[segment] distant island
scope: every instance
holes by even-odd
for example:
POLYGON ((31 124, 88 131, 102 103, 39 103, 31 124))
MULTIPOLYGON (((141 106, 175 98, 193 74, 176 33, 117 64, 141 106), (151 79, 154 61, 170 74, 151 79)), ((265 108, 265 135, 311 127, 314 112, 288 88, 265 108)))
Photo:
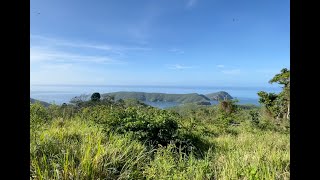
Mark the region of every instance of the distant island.
POLYGON ((102 98, 108 96, 114 97, 114 100, 125 99, 136 99, 141 101, 158 102, 166 102, 187 103, 195 103, 208 104, 213 100, 217 101, 218 100, 222 100, 226 99, 229 100, 234 98, 226 92, 225 91, 221 91, 204 95, 202 94, 193 93, 185 94, 175 94, 157 93, 135 92, 129 92, 121 91, 119 92, 106 93, 102 94, 102 98))
POLYGON ((215 101, 221 100, 228 99, 226 100, 233 99, 233 97, 226 92, 224 91, 219 91, 219 92, 207 94, 205 96, 209 98, 211 100, 217 100, 215 101))

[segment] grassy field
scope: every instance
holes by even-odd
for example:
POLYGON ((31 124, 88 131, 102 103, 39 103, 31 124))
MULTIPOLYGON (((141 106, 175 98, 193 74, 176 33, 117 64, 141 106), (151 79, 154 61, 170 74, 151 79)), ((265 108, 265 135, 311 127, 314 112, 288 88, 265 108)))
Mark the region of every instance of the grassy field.
POLYGON ((104 105, 93 105, 78 109, 71 107, 53 106, 46 108, 39 104, 31 104, 30 125, 30 160, 30 179, 179 179, 273 179, 290 179, 290 139, 288 122, 277 123, 273 120, 266 118, 260 108, 253 109, 260 113, 257 124, 250 115, 250 110, 239 109, 236 113, 226 115, 220 112, 216 106, 208 107, 200 107, 192 110, 184 109, 179 109, 180 114, 173 110, 160 110, 155 108, 142 106, 138 107, 112 104, 104 105))

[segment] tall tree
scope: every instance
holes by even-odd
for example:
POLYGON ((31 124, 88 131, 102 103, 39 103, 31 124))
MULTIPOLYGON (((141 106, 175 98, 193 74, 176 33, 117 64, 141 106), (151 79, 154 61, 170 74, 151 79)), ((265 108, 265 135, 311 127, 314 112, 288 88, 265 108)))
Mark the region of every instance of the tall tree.
POLYGON ((288 120, 290 116, 290 72, 287 68, 283 68, 280 73, 275 75, 275 76, 268 82, 272 84, 275 83, 282 85, 283 85, 282 90, 279 94, 269 93, 262 91, 258 92, 259 100, 260 103, 265 105, 265 106, 268 110, 268 111, 278 118, 282 116, 285 116, 288 120))

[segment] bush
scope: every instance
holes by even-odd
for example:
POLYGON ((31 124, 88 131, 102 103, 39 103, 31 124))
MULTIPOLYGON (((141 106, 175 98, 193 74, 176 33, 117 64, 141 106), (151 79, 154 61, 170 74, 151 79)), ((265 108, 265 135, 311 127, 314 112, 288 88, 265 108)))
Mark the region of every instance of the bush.
POLYGON ((91 101, 99 101, 101 97, 100 93, 96 92, 92 94, 91 97, 91 101))
POLYGON ((31 128, 34 127, 38 127, 47 122, 51 120, 51 119, 46 108, 39 102, 37 102, 33 104, 30 104, 30 124, 31 128))
POLYGON ((259 114, 258 110, 250 110, 249 113, 251 117, 252 123, 257 124, 259 123, 259 114))
POLYGON ((113 131, 122 134, 132 132, 136 138, 142 141, 146 141, 156 145, 157 144, 166 145, 172 140, 174 140, 177 135, 178 124, 176 120, 176 116, 174 114, 167 111, 153 108, 145 108, 143 109, 134 107, 120 108, 114 108, 106 106, 97 106, 93 107, 88 107, 82 110, 81 116, 86 119, 91 120, 98 123, 103 125, 106 131, 113 132, 113 131))
POLYGON ((232 124, 237 124, 239 123, 236 114, 236 113, 240 112, 238 106, 234 103, 238 102, 235 100, 225 100, 220 102, 218 106, 218 110, 216 122, 219 125, 225 128, 229 125, 232 124))

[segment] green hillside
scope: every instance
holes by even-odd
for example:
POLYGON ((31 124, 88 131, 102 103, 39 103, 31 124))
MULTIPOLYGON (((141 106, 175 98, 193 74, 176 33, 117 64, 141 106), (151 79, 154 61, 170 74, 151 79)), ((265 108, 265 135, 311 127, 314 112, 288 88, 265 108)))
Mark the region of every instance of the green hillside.
POLYGON ((32 104, 36 102, 40 102, 43 106, 47 107, 50 106, 50 103, 49 103, 42 101, 31 98, 30 99, 30 103, 32 103, 32 104))
POLYGON ((205 96, 211 100, 225 100, 223 99, 229 100, 234 98, 226 92, 224 91, 219 91, 219 92, 207 94, 205 96))
MULTIPOLYGON (((195 93, 185 94, 176 94, 156 93, 136 92, 126 92, 123 91, 119 92, 115 92, 102 94, 102 97, 106 96, 110 96, 114 97, 115 100, 124 99, 136 99, 142 101, 159 102, 157 101, 168 102, 186 103, 201 102, 209 102, 211 98, 208 97, 204 95, 195 93)), ((229 99, 233 99, 232 98, 228 93, 224 92, 218 92, 216 93, 212 93, 210 97, 218 96, 221 97, 227 96, 229 99)))

